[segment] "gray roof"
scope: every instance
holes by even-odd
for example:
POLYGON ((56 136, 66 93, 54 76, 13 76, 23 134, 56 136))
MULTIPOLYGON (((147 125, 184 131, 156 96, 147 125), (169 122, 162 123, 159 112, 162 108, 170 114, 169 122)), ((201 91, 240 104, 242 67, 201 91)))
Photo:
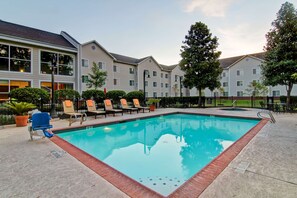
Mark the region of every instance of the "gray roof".
POLYGON ((29 40, 34 41, 45 43, 49 44, 63 47, 76 49, 72 44, 65 39, 62 35, 49 32, 33 28, 20 25, 0 20, 0 34, 29 40))
POLYGON ((260 52, 262 53, 257 53, 244 55, 233 57, 226 58, 220 59, 219 58, 220 66, 224 69, 225 69, 229 67, 238 61, 247 56, 252 56, 257 58, 260 59, 264 60, 265 52, 260 52))
POLYGON ((134 65, 136 65, 142 61, 147 58, 148 57, 146 57, 139 59, 126 56, 113 53, 109 53, 116 59, 117 62, 129 64, 134 65))

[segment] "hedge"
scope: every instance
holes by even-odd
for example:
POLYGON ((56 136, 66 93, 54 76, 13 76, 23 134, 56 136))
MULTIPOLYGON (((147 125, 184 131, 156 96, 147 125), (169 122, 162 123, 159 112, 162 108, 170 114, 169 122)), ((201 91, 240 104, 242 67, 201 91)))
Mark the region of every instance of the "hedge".
POLYGON ((35 88, 28 87, 24 88, 20 88, 14 89, 9 93, 9 97, 17 99, 20 102, 25 102, 32 103, 38 106, 40 103, 40 102, 44 103, 48 103, 50 99, 50 94, 45 90, 41 88, 35 88))
POLYGON ((106 95, 107 98, 111 99, 115 102, 119 102, 120 98, 124 98, 126 96, 126 92, 122 90, 110 90, 112 91, 108 91, 106 95))
POLYGON ((105 91, 99 90, 91 89, 89 90, 83 91, 82 94, 82 98, 86 99, 90 99, 92 98, 94 99, 103 98, 105 97, 104 92, 105 91))
MULTIPOLYGON (((290 103, 293 104, 297 104, 297 96, 291 96, 290 99, 291 99, 290 103)), ((287 101, 287 96, 280 96, 280 100, 282 103, 286 103, 287 101)))
POLYGON ((63 100, 68 99, 80 98, 80 94, 77 91, 69 89, 65 89, 67 90, 57 90, 53 93, 55 94, 55 98, 56 100, 59 99, 63 100))
POLYGON ((144 99, 144 95, 142 91, 132 91, 130 92, 125 96, 128 101, 131 101, 136 98, 140 100, 138 101, 142 102, 144 99))

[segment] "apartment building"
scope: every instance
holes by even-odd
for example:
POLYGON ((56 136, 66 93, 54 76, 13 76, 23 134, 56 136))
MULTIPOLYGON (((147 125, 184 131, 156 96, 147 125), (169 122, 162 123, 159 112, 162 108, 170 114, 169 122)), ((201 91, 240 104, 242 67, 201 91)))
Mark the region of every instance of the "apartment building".
MULTIPOLYGON (((221 59, 220 60, 220 65, 223 69, 221 76, 221 86, 225 89, 222 95, 217 89, 212 92, 209 90, 205 90, 205 96, 220 96, 218 95, 226 96, 239 96, 237 97, 245 96, 249 96, 246 90, 251 82, 255 81, 262 82, 261 68, 260 66, 264 60, 265 51, 261 53, 257 53, 239 56, 221 59)), ((268 86, 268 96, 278 96, 287 94, 285 86, 268 86)), ((292 95, 297 95, 297 85, 295 85, 292 91, 292 95)))
POLYGON ((0 20, 0 99, 7 99, 10 91, 16 88, 27 87, 44 87, 51 88, 51 75, 52 61, 54 54, 57 58, 57 64, 55 68, 55 89, 63 89, 67 88, 80 90, 79 84, 76 79, 78 75, 79 49, 79 43, 73 39, 70 35, 63 31, 59 34, 56 34, 28 27, 7 22, 0 20))
MULTIPOLYGON (((57 56, 57 65, 54 69, 55 75, 55 90, 62 89, 74 89, 81 93, 89 88, 87 86, 88 75, 91 71, 93 63, 99 64, 100 69, 107 71, 107 78, 104 85, 101 89, 114 90, 123 90, 127 92, 138 90, 145 90, 146 97, 160 97, 197 96, 198 92, 195 88, 189 89, 183 86, 182 82, 184 74, 179 65, 174 65, 168 66, 160 64, 151 56, 140 58, 134 58, 110 52, 94 40, 81 44, 64 31, 59 34, 57 34, 0 20, 0 99, 7 99, 10 91, 16 88, 25 87, 33 87, 51 89, 51 73, 53 56, 57 56)), ((245 90, 252 81, 261 81, 261 70, 260 66, 264 59, 264 53, 256 53, 228 58, 220 59, 220 64, 223 69, 221 77, 221 84, 224 89, 223 96, 247 96, 245 90)), ((274 87, 269 87, 269 96, 275 96, 286 95, 286 91, 285 86, 276 86, 274 87)), ((223 95, 217 90, 211 91, 207 89, 203 91, 205 96, 216 96, 223 95)), ((297 95, 297 85, 292 89, 292 95, 297 95)))
POLYGON ((102 46, 98 42, 93 40, 88 42, 81 45, 82 63, 81 72, 82 75, 81 80, 82 86, 82 91, 87 90, 87 85, 88 73, 91 73, 91 68, 94 63, 99 64, 99 68, 107 72, 107 78, 105 84, 101 89, 114 90, 123 90, 127 93, 131 91, 142 90, 143 92, 145 84, 145 93, 147 97, 160 97, 171 96, 171 67, 164 66, 159 64, 152 56, 145 57, 140 59, 109 52, 102 46))

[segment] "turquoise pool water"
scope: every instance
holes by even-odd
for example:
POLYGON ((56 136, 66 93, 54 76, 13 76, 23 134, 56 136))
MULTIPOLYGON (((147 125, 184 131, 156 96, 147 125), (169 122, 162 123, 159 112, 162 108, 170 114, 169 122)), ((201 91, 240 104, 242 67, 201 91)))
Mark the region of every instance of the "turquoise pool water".
POLYGON ((182 114, 172 114, 157 117, 95 127, 91 127, 57 134, 60 137, 109 165, 142 184, 165 196, 171 193, 200 170, 253 127, 259 122, 259 120, 196 115, 182 114))

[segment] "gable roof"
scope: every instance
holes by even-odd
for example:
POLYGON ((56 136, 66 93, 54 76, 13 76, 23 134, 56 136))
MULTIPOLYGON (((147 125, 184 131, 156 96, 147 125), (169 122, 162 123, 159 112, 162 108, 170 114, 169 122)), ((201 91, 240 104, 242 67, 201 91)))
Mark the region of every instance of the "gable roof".
POLYGON ((95 40, 92 40, 88 42, 82 44, 82 46, 89 45, 87 44, 93 43, 100 47, 102 50, 114 60, 116 60, 116 58, 109 52, 101 45, 95 40))
POLYGON ((139 59, 126 56, 113 53, 110 53, 115 59, 116 62, 128 64, 137 66, 138 64, 139 63, 146 59, 147 58, 149 57, 146 57, 139 59))
POLYGON ((220 66, 224 69, 226 69, 232 66, 236 63, 243 59, 244 58, 249 56, 250 57, 254 57, 261 60, 264 60, 265 52, 260 52, 262 53, 257 53, 244 55, 233 57, 226 58, 220 59, 219 58, 220 66))
POLYGON ((77 49, 72 44, 65 39, 62 35, 49 32, 33 28, 20 25, 0 20, 0 35, 4 35, 10 37, 16 37, 22 39, 38 42, 44 43, 57 46, 74 49, 77 49))

